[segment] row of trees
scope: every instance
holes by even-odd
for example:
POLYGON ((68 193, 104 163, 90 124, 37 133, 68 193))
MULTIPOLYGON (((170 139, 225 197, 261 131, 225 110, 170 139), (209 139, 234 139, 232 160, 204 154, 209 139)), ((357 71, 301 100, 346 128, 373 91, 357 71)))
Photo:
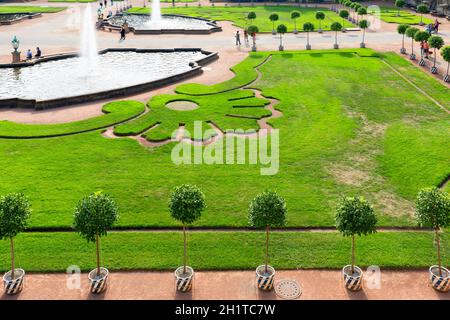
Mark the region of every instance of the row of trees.
MULTIPOLYGON (((105 236, 118 217, 118 207, 111 197, 101 192, 96 192, 81 199, 76 206, 74 216, 74 227, 85 240, 96 244, 96 266, 97 275, 100 276, 100 252, 99 245, 100 237, 105 236)), ((355 237, 376 232, 377 219, 373 208, 366 199, 358 197, 345 197, 338 205, 336 215, 336 228, 346 237, 351 237, 352 241, 351 258, 351 274, 355 274, 355 237)), ((430 227, 434 230, 437 247, 438 269, 439 275, 449 277, 447 269, 442 267, 440 237, 441 229, 450 226, 450 198, 448 194, 437 188, 428 188, 420 191, 417 198, 417 218, 420 225, 430 227)), ((271 227, 283 227, 286 222, 287 207, 283 198, 274 191, 266 191, 254 198, 249 205, 248 214, 248 220, 251 227, 266 229, 264 268, 266 275, 269 271, 269 236, 271 227)), ((17 234, 25 230, 31 213, 29 200, 22 194, 13 193, 0 197, 0 239, 9 239, 11 246, 11 279, 15 280, 14 239, 17 234)), ((169 210, 172 217, 181 223, 183 227, 184 243, 183 270, 187 274, 187 251, 186 230, 188 226, 198 220, 206 206, 206 201, 203 193, 197 186, 184 184, 173 189, 169 202, 169 210)))
MULTIPOLYGON (((423 20, 423 14, 428 13, 428 6, 425 4, 420 4, 416 7, 416 11, 420 14, 421 19, 419 24, 422 25, 424 25, 423 20)), ((395 1, 395 5, 398 9, 397 12, 397 16, 401 16, 400 15, 401 8, 402 8, 406 5, 406 1, 404 0, 397 0, 395 1)))
MULTIPOLYGON (((426 31, 422 31, 415 27, 406 24, 402 24, 397 27, 398 33, 402 35, 402 46, 400 52, 404 55, 406 53, 405 42, 405 36, 411 39, 411 47, 410 60, 416 60, 416 56, 414 52, 414 42, 422 43, 427 42, 429 46, 433 51, 433 64, 431 68, 431 73, 437 73, 436 63, 437 55, 437 51, 439 50, 442 57, 447 63, 447 69, 445 77, 444 75, 444 80, 449 81, 450 57, 450 46, 444 47, 445 43, 443 38, 436 35, 432 35, 426 31)), ((421 50, 421 58, 419 64, 424 66, 424 52, 425 51, 421 50)))

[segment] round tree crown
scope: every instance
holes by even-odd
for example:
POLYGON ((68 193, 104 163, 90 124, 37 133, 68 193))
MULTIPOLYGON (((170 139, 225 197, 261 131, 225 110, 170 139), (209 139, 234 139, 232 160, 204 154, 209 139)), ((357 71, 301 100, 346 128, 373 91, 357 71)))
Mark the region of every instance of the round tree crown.
POLYGON ((0 239, 12 238, 25 229, 27 225, 27 222, 31 214, 31 210, 29 202, 26 196, 20 193, 11 193, 0 198, 0 239))
POLYGON ((336 22, 332 23, 330 27, 332 31, 338 31, 342 30, 342 26, 339 22, 336 22))
POLYGON ((344 236, 363 235, 371 234, 376 232, 377 219, 373 209, 369 202, 362 197, 346 197, 342 199, 338 205, 335 220, 337 230, 341 232, 344 236))
POLYGON ((367 9, 364 7, 359 7, 357 11, 358 15, 366 15, 367 13, 367 9))
POLYGON ((303 24, 303 30, 306 31, 313 31, 314 29, 314 25, 312 23, 308 22, 307 22, 303 24))
POLYGON ((365 29, 369 27, 370 26, 370 22, 369 21, 364 19, 364 20, 359 21, 359 27, 363 29, 365 29))
POLYGON ((346 10, 341 10, 340 9, 339 16, 343 18, 347 18, 349 16, 349 12, 346 10))
POLYGON ((111 228, 118 217, 118 208, 113 199, 101 192, 96 192, 84 197, 76 206, 74 217, 74 227, 80 234, 84 238, 89 242, 94 242, 97 236, 102 236, 107 235, 107 230, 111 228))
POLYGON ((407 29, 409 28, 409 25, 405 24, 400 24, 399 26, 398 24, 397 30, 399 34, 405 34, 407 29))
POLYGON ((319 11, 315 13, 317 14, 315 15, 316 19, 321 20, 323 20, 325 18, 325 14, 323 12, 319 11))
POLYGON ((419 223, 419 224, 430 227, 435 228, 433 229, 444 228, 450 226, 450 198, 448 194, 444 192, 437 188, 426 188, 419 191, 416 202, 416 217, 419 223))
POLYGON ((438 36, 431 36, 428 40, 428 42, 431 48, 434 48, 439 49, 444 45, 444 41, 442 37, 438 36))
POLYGON ((247 16, 247 18, 251 20, 256 18, 256 13, 254 12, 249 12, 247 16))
POLYGON ((253 33, 258 33, 259 31, 258 27, 254 25, 252 25, 247 28, 248 33, 252 34, 253 33))
POLYGON ((277 32, 281 34, 283 34, 287 32, 287 27, 283 24, 281 24, 277 26, 277 32))
POLYGON ((403 7, 405 5, 405 1, 403 0, 396 0, 395 3, 396 7, 402 8, 400 7, 403 7))
POLYGON ((450 62, 450 46, 445 46, 447 47, 443 47, 440 51, 441 55, 446 62, 450 62))
POLYGON ((291 19, 295 19, 299 18, 301 14, 299 13, 301 12, 296 11, 292 11, 291 14, 291 19))
POLYGON ((430 34, 428 32, 424 31, 419 31, 414 34, 414 40, 418 42, 425 41, 427 41, 430 36, 430 34))
POLYGON ((287 208, 284 199, 274 191, 265 191, 254 198, 251 202, 249 206, 248 212, 249 224, 254 227, 259 228, 264 228, 268 226, 275 227, 279 227, 284 226, 286 222, 286 218, 287 208))
POLYGON ((200 218, 202 212, 206 207, 205 197, 203 193, 197 186, 193 185, 183 184, 183 185, 175 187, 171 195, 169 202, 169 209, 172 217, 177 220, 185 224, 190 224, 194 222, 200 218))
POLYGON ((419 32, 419 29, 414 27, 408 27, 406 31, 406 36, 410 38, 413 38, 416 33, 419 32))
POLYGON ((279 15, 275 13, 271 13, 273 14, 270 14, 269 19, 272 21, 277 21, 279 19, 279 15))
POLYGON ((426 5, 422 4, 418 6, 417 7, 417 12, 422 13, 427 13, 428 11, 428 7, 426 5))

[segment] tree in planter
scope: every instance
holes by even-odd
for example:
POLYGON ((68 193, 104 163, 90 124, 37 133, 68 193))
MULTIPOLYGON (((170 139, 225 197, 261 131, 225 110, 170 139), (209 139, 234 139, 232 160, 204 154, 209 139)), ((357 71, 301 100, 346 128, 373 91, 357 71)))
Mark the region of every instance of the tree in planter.
POLYGON ((26 196, 20 193, 11 193, 0 198, 0 239, 9 239, 10 243, 11 265, 11 280, 15 280, 15 268, 14 245, 14 239, 16 235, 25 230, 29 218, 31 214, 31 210, 29 202, 26 196))
POLYGON ((301 15, 299 11, 292 11, 291 14, 291 18, 294 22, 294 33, 298 32, 297 31, 297 20, 300 16, 301 15))
POLYGON ((86 196, 78 202, 75 208, 74 221, 74 227, 79 233, 81 237, 85 239, 88 243, 93 242, 96 246, 96 264, 97 276, 100 276, 101 272, 100 263, 100 238, 107 235, 107 230, 110 229, 118 218, 118 208, 113 199, 99 191, 86 196))
POLYGON ((254 20, 255 18, 256 20, 256 13, 254 12, 249 12, 247 16, 247 19, 250 20, 251 25, 252 24, 254 20))
POLYGON ((362 38, 361 47, 364 48, 365 46, 365 30, 370 26, 370 22, 367 20, 364 19, 359 21, 359 27, 363 30, 363 34, 362 38))
MULTIPOLYGON (((417 42, 421 43, 425 41, 427 41, 430 36, 430 35, 428 32, 424 31, 419 31, 414 34, 414 40, 417 42)), ((421 50, 421 59, 419 63, 420 65, 424 65, 425 63, 423 60, 423 58, 424 50, 421 50)))
POLYGON ((277 26, 277 34, 278 32, 280 37, 280 41, 279 50, 282 51, 283 51, 282 36, 284 34, 287 32, 287 27, 283 24, 281 24, 277 26))
POLYGON ((275 22, 278 21, 279 17, 280 16, 276 13, 271 13, 269 17, 270 21, 272 21, 273 26, 272 33, 275 34, 275 22))
POLYGON ((397 16, 400 16, 400 12, 401 8, 403 8, 405 5, 406 4, 404 0, 397 0, 395 1, 395 5, 398 9, 397 14, 397 16))
POLYGON ((285 226, 287 209, 284 199, 275 192, 273 191, 266 191, 258 195, 251 201, 248 211, 249 224, 253 227, 258 228, 265 228, 266 234, 265 270, 266 274, 268 271, 268 262, 269 240, 269 232, 271 227, 280 227, 285 226))
POLYGON ((423 14, 424 14, 428 12, 428 8, 427 5, 423 4, 421 4, 417 6, 417 12, 420 13, 421 19, 419 24, 422 25, 424 25, 423 20, 423 14))
MULTIPOLYGON (((345 23, 345 18, 346 20, 349 16, 349 12, 346 10, 340 10, 339 15, 342 19, 343 24, 342 25, 346 24, 345 23)), ((345 28, 342 30, 345 31, 345 28)))
POLYGON ((347 197, 341 200, 338 206, 335 221, 337 230, 341 232, 344 237, 348 236, 352 237, 352 249, 351 272, 354 273, 355 261, 355 235, 361 236, 371 234, 376 232, 377 219, 373 209, 369 202, 363 198, 358 196, 356 197, 347 197))
POLYGON ((318 20, 319 24, 318 32, 321 33, 322 31, 321 24, 322 20, 326 19, 325 18, 325 16, 324 12, 320 11, 318 11, 317 13, 316 11, 315 18, 318 20))
POLYGON ((411 51, 410 58, 411 60, 415 60, 414 47, 414 37, 417 32, 419 32, 419 29, 414 27, 408 27, 405 34, 409 38, 411 38, 411 51))
POLYGON ((397 32, 402 35, 402 47, 400 51, 402 54, 406 53, 405 45, 404 43, 405 39, 405 35, 406 31, 409 27, 409 25, 405 24, 399 24, 397 28, 397 32))
POLYGON ((330 27, 332 31, 335 31, 335 41, 334 48, 337 49, 339 48, 338 44, 337 35, 338 31, 341 31, 342 29, 342 25, 338 22, 333 22, 330 27))
POLYGON ((256 51, 256 35, 259 31, 258 27, 254 25, 252 25, 247 28, 248 35, 249 34, 252 38, 252 43, 253 43, 252 47, 252 51, 256 51))
POLYGON ((307 42, 306 49, 308 50, 312 49, 311 48, 309 41, 309 32, 312 32, 314 29, 314 25, 312 23, 308 22, 305 22, 303 26, 303 32, 304 30, 307 34, 307 42))
POLYGON ((361 9, 362 5, 356 2, 354 2, 352 6, 353 9, 355 14, 355 20, 359 19, 358 18, 358 11, 360 7, 361 9))
POLYGON ((367 9, 364 7, 362 6, 358 8, 357 14, 359 17, 360 15, 362 19, 364 15, 367 15, 367 9))
POLYGON ((437 188, 426 188, 419 191, 416 202, 416 214, 419 224, 425 226, 433 228, 435 232, 435 239, 437 247, 437 251, 439 274, 442 277, 442 268, 440 246, 440 233, 441 228, 445 228, 450 226, 450 198, 448 194, 437 188))
POLYGON ((443 58, 447 63, 447 69, 446 74, 444 77, 444 81, 449 82, 450 80, 450 73, 449 75, 450 67, 450 46, 445 46, 447 47, 442 48, 440 52, 443 58))
POLYGON ((169 210, 173 218, 181 222, 183 226, 184 252, 183 265, 183 273, 186 274, 187 260, 187 252, 186 229, 188 225, 193 223, 200 218, 202 212, 206 207, 205 197, 202 191, 197 186, 193 185, 184 184, 174 188, 169 201, 169 210))
POLYGON ((444 46, 444 41, 442 37, 438 36, 431 36, 428 40, 428 42, 430 46, 430 48, 433 48, 433 56, 434 54, 433 66, 431 69, 432 73, 437 73, 436 63, 437 53, 436 51, 440 49, 444 46))

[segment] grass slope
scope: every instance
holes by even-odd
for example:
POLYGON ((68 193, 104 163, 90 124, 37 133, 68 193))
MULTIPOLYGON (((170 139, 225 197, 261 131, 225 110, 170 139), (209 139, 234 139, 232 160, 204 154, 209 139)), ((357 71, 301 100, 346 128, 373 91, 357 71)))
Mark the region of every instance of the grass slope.
MULTIPOLYGON (((199 17, 219 21, 231 21, 236 26, 244 28, 250 24, 258 26, 260 32, 271 32, 273 27, 272 23, 269 19, 270 13, 275 13, 279 14, 279 20, 275 22, 275 27, 280 24, 286 24, 289 33, 294 30, 294 22, 290 17, 291 11, 300 11, 301 17, 297 19, 297 29, 301 30, 304 22, 312 22, 317 30, 319 26, 319 20, 316 20, 315 15, 316 11, 323 11, 327 17, 321 23, 322 30, 330 30, 330 25, 336 21, 342 23, 342 19, 335 13, 325 8, 316 9, 291 6, 257 6, 225 7, 221 6, 215 7, 172 7, 162 8, 162 13, 173 14, 186 15, 194 17, 199 17), (255 12, 257 17, 254 21, 250 22, 247 18, 247 14, 252 11, 255 12)), ((151 8, 142 8, 136 7, 129 10, 130 13, 148 14, 151 8)), ((351 22, 345 21, 343 26, 348 28, 354 26, 351 22)))
MULTIPOLYGON (((102 265, 112 270, 142 269, 149 270, 173 270, 182 263, 182 232, 164 232, 156 233, 134 232, 113 232, 101 241, 102 265)), ((344 238, 337 233, 309 232, 300 233, 288 232, 272 232, 270 242, 270 264, 279 269, 340 268, 350 262, 350 250, 351 242, 349 238, 344 238)), ((95 244, 88 244, 75 233, 26 233, 18 236, 15 242, 16 256, 16 266, 23 268, 27 271, 49 271, 64 272, 69 265, 76 265, 85 271, 95 268, 95 244)), ((260 232, 198 232, 188 234, 189 252, 189 264, 196 269, 253 269, 264 261, 264 234, 260 232)), ((377 265, 383 268, 425 268, 437 262, 436 251, 433 245, 433 234, 428 232, 381 232, 370 236, 357 238, 356 244, 357 264, 362 267, 377 265)), ((0 271, 10 270, 9 241, 0 241, 0 271)), ((448 245, 444 245, 442 252, 444 265, 449 264, 450 250, 448 245)), ((443 238, 444 244, 450 240, 446 234, 443 238)))
MULTIPOLYGON (((246 226, 248 202, 257 194, 268 187, 275 188, 286 199, 289 209, 288 226, 329 226, 334 224, 334 213, 337 200, 344 194, 362 194, 374 203, 382 225, 413 225, 413 201, 419 188, 438 184, 448 172, 448 134, 444 131, 450 117, 426 97, 394 72, 371 50, 331 51, 257 53, 273 56, 261 69, 263 77, 256 85, 268 97, 274 97, 280 101, 277 106, 283 113, 282 117, 271 121, 273 126, 280 129, 280 166, 278 174, 271 176, 260 176, 260 168, 265 165, 238 164, 214 165, 198 164, 175 165, 170 158, 174 143, 154 149, 145 149, 132 139, 106 139, 96 132, 51 139, 17 140, 0 139, 1 193, 21 190, 30 196, 34 208, 32 226, 71 226, 74 205, 85 194, 97 190, 104 190, 116 199, 121 209, 121 216, 118 224, 122 226, 166 226, 175 224, 167 212, 167 199, 172 188, 181 183, 198 184, 206 193, 208 208, 197 225, 206 226, 246 226)), ((449 90, 427 75, 411 73, 410 78, 421 86, 425 83, 427 92, 445 97, 449 90)), ((197 111, 186 111, 186 118, 170 117, 164 113, 161 118, 175 128, 180 121, 189 120, 189 113, 197 111)), ((204 102, 202 108, 214 110, 215 99, 208 96, 191 96, 204 102)), ((123 126, 130 134, 141 125, 138 119, 123 126)), ((388 55, 384 57, 397 68, 409 68, 388 55)), ((152 101, 163 100, 176 95, 154 97, 152 101)), ((244 89, 221 94, 222 98, 244 89)), ((158 138, 166 133, 159 131, 158 138)))
POLYGON ((110 126, 127 120, 137 116, 145 111, 145 106, 143 103, 136 101, 116 101, 104 105, 102 109, 103 115, 88 119, 61 124, 35 125, 15 123, 8 121, 0 121, 0 137, 17 138, 29 138, 48 137, 73 134, 83 132, 90 131, 110 126))
MULTIPOLYGON (((400 10, 400 15, 398 15, 398 9, 390 7, 381 7, 380 16, 379 18, 383 21, 389 23, 405 24, 416 25, 420 23, 421 19, 420 14, 405 10, 400 10)), ((423 17, 423 22, 427 24, 433 23, 433 20, 429 19, 430 18, 423 17)))

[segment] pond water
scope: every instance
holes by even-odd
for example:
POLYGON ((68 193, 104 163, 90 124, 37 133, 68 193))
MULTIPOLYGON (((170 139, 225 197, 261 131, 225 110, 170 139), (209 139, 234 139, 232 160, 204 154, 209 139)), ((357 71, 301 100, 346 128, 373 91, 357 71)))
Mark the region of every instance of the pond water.
POLYGON ((188 30, 209 30, 215 28, 217 26, 207 21, 188 17, 174 16, 162 16, 159 20, 152 21, 148 15, 134 14, 128 14, 124 15, 118 15, 113 17, 109 20, 111 24, 116 26, 120 26, 126 21, 129 26, 137 30, 163 30, 167 29, 188 30))

